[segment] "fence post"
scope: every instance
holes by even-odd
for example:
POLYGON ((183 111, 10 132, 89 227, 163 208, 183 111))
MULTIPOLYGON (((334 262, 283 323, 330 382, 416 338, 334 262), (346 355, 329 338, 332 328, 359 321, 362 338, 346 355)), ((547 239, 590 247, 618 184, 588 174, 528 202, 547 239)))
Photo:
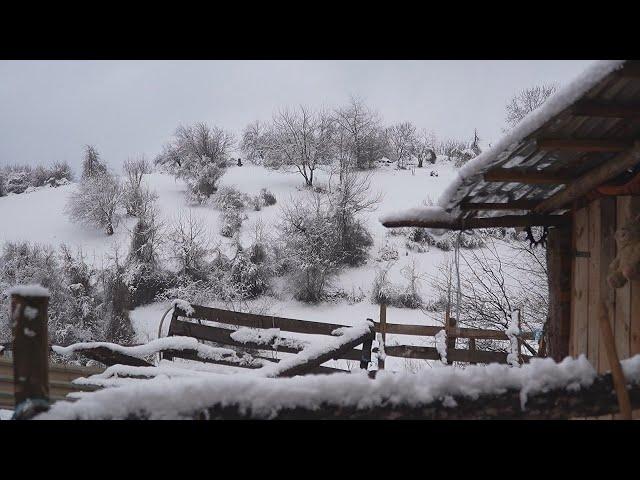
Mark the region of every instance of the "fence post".
POLYGON ((454 350, 456 345, 457 322, 456 318, 447 315, 446 334, 447 332, 447 364, 449 365, 453 364, 453 362, 448 354, 449 350, 454 350))
MULTIPOLYGON (((385 351, 386 341, 386 324, 387 326, 386 317, 386 304, 381 303, 379 317, 380 339, 382 343, 378 348, 383 352, 385 351)), ((378 365, 379 370, 384 370, 385 366, 385 360, 384 356, 379 358, 378 365)))
POLYGON ((11 290, 11 309, 10 314, 13 337, 14 396, 15 400, 14 419, 28 419, 49 409, 49 371, 48 361, 49 357, 48 336, 48 314, 49 294, 48 290, 38 285, 19 286, 11 290))
MULTIPOLYGON (((474 338, 469 338, 469 346, 468 348, 470 352, 475 352, 476 350, 476 339, 474 338)), ((477 362, 473 361, 468 362, 473 365, 477 364, 477 362)))
MULTIPOLYGON (((376 328, 372 327, 371 335, 363 342, 362 347, 362 353, 360 365, 360 368, 366 370, 368 367, 368 365, 371 361, 371 353, 373 340, 375 337, 375 329, 376 328)), ((374 324, 373 320, 368 318, 367 321, 371 322, 373 326, 374 324)))

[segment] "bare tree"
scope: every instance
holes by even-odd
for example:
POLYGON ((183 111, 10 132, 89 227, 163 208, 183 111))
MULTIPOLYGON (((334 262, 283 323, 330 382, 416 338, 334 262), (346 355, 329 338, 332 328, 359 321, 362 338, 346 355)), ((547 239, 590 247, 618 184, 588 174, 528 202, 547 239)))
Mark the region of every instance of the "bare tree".
POLYGON ((378 113, 367 106, 361 98, 351 97, 347 105, 336 109, 332 115, 337 125, 337 141, 338 149, 337 156, 342 170, 354 166, 361 169, 372 167, 375 161, 384 155, 384 142, 378 113))
POLYGON ((414 150, 417 139, 416 128, 411 122, 402 122, 387 128, 386 132, 390 150, 391 160, 397 163, 398 168, 405 168, 407 160, 409 160, 414 150))
POLYGON ((264 166, 275 169, 285 167, 292 167, 302 175, 307 186, 313 186, 314 174, 316 169, 320 166, 329 164, 332 159, 332 148, 333 120, 325 110, 315 111, 301 105, 297 110, 283 110, 274 115, 273 122, 269 136, 269 147, 270 153, 264 166))
MULTIPOLYGON (((521 239, 499 238, 494 235, 483 234, 484 248, 460 251, 460 297, 458 305, 456 292, 451 293, 451 274, 453 270, 453 289, 456 290, 455 268, 450 262, 440 266, 438 275, 432 277, 431 285, 438 298, 450 298, 452 315, 459 309, 460 326, 507 330, 513 310, 521 310, 522 314, 523 329, 527 331, 541 330, 548 316, 548 295, 546 257, 544 249, 531 248, 521 239)), ((502 349, 495 341, 482 341, 484 349, 502 349)), ((525 347, 532 351, 527 343, 525 347)))
POLYGON ((150 191, 142 185, 144 175, 152 173, 151 166, 144 155, 134 159, 127 159, 123 166, 125 177, 123 200, 128 216, 138 216, 146 208, 145 203, 152 202, 157 198, 157 194, 150 191))
POLYGON ((258 164, 263 164, 267 158, 269 146, 268 127, 269 126, 259 121, 255 121, 246 126, 241 137, 240 149, 249 161, 258 164))
POLYGON ((66 207, 66 212, 73 221, 83 223, 105 229, 106 235, 112 235, 120 219, 118 210, 123 192, 120 180, 107 172, 86 178, 78 186, 77 190, 72 194, 66 207))
POLYGON ((190 210, 188 216, 184 215, 180 215, 175 221, 171 230, 167 236, 167 240, 170 252, 179 265, 180 273, 187 275, 195 279, 203 279, 207 277, 206 272, 206 261, 211 249, 208 238, 208 234, 202 221, 194 217, 190 210))
POLYGON ((105 164, 101 160, 98 152, 95 146, 91 145, 85 145, 82 166, 82 178, 85 179, 106 173, 107 169, 105 164))
POLYGON ((416 138, 413 148, 413 154, 417 158, 418 164, 418 168, 422 168, 425 161, 434 164, 436 160, 435 146, 436 140, 435 134, 433 132, 423 129, 416 138))
POLYGON ((558 90, 559 84, 554 83, 550 84, 544 84, 524 89, 512 97, 505 108, 506 114, 505 119, 508 126, 504 129, 505 133, 513 128, 527 115, 538 108, 554 93, 558 90))

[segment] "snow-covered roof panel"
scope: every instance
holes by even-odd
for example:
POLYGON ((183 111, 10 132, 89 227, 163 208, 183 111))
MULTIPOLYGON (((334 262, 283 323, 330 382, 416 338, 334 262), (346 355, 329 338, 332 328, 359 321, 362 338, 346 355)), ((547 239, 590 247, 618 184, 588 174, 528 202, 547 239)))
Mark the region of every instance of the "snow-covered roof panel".
MULTIPOLYGON (((607 140, 613 143, 635 138, 640 135, 640 120, 638 116, 603 114, 597 111, 589 113, 575 109, 585 102, 617 104, 640 104, 640 76, 637 61, 598 61, 585 70, 580 76, 550 97, 542 106, 525 117, 517 127, 507 134, 490 149, 469 161, 458 172, 456 177, 440 197, 437 205, 454 218, 462 217, 470 212, 470 208, 462 209, 460 205, 481 202, 505 203, 520 200, 539 202, 559 191, 565 183, 556 182, 561 176, 576 178, 607 161, 618 153, 613 149, 596 151, 588 146, 584 150, 564 148, 558 143, 564 140, 607 140), (496 175, 514 173, 547 173, 551 181, 520 181, 496 175), (485 179, 487 172, 493 174, 485 179)), ((384 223, 398 225, 419 217, 423 219, 432 215, 434 209, 412 209, 391 216, 395 222, 389 222, 389 218, 380 219, 384 223)), ((495 216, 497 211, 483 211, 483 216, 495 216)))

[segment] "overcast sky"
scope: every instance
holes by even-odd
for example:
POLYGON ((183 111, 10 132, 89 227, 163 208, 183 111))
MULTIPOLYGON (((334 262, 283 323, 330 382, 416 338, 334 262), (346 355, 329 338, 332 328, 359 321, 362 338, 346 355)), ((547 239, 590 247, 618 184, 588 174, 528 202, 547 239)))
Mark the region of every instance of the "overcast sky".
POLYGON ((178 124, 202 121, 240 133, 246 124, 256 119, 267 120, 276 108, 301 104, 335 106, 346 102, 351 94, 360 96, 380 113, 386 124, 411 120, 417 127, 432 129, 439 138, 452 137, 471 140, 476 127, 485 144, 495 142, 500 136, 504 121, 504 105, 511 96, 520 89, 543 82, 557 82, 564 85, 585 68, 591 61, 556 61, 0 61, 0 164, 16 163, 43 164, 66 160, 77 170, 84 144, 95 144, 107 162, 117 169, 128 156, 144 153, 153 158, 172 134, 178 124))

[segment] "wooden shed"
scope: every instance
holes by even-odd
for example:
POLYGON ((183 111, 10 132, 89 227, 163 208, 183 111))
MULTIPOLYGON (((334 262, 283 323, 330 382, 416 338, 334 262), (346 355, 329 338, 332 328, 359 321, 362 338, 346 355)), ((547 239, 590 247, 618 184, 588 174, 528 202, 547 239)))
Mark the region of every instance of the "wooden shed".
POLYGON ((490 150, 473 159, 460 169, 458 177, 442 196, 437 207, 423 207, 387 216, 381 220, 386 227, 412 226, 458 230, 488 227, 546 227, 550 299, 548 327, 548 354, 558 361, 568 355, 585 354, 594 367, 603 372, 609 369, 599 323, 602 300, 609 303, 609 319, 619 357, 623 359, 640 353, 640 280, 629 281, 621 288, 610 288, 606 279, 609 266, 617 254, 615 233, 630 217, 640 215, 640 61, 604 61, 597 62, 574 81, 555 94, 539 109, 530 114, 490 150))

